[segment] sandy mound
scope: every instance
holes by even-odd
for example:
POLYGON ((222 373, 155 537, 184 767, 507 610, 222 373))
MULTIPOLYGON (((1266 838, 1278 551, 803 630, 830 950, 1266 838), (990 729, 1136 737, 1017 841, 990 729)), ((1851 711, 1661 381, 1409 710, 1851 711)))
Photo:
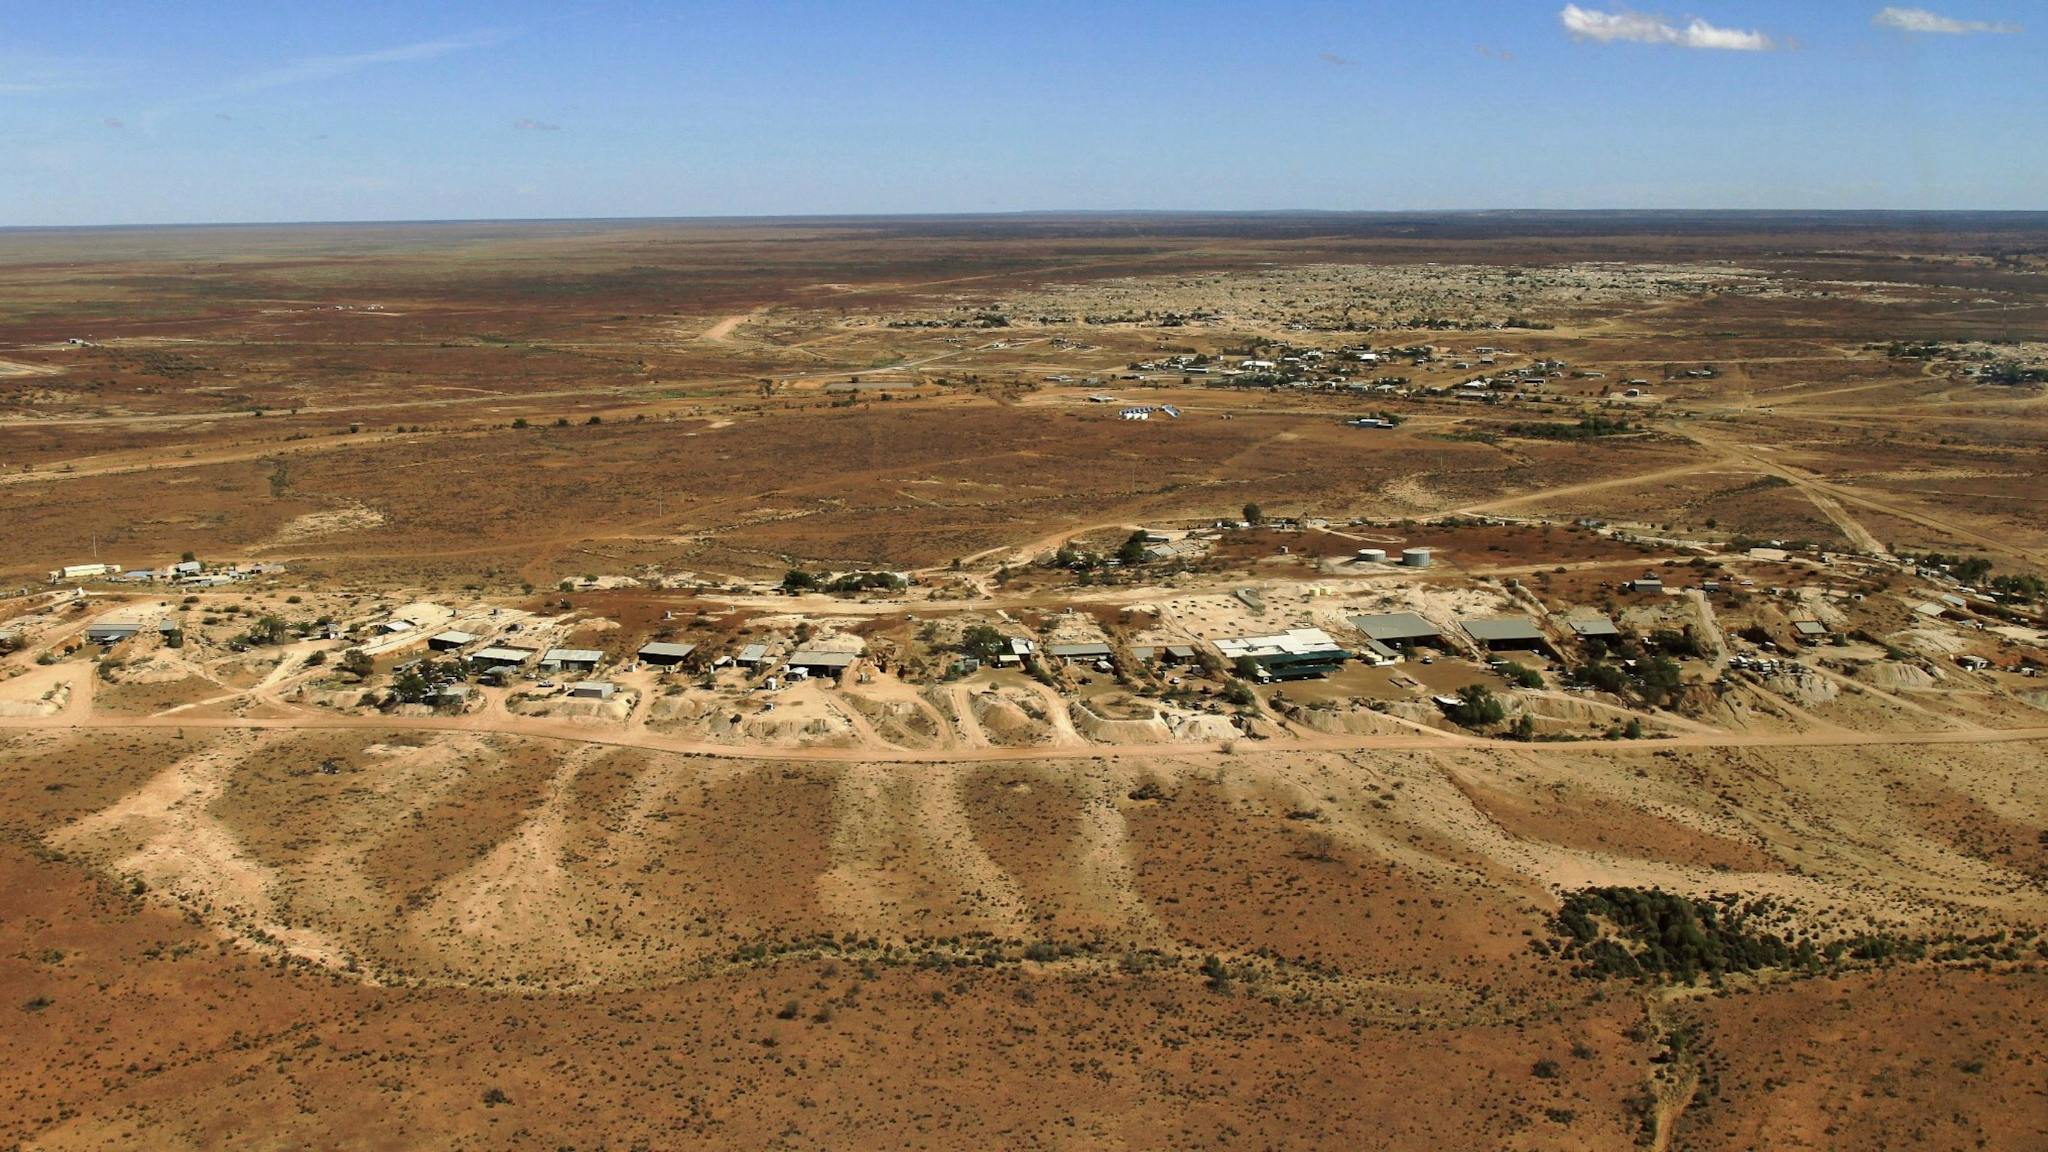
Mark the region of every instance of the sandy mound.
POLYGON ((841 694, 841 700, 859 713, 883 740, 899 746, 919 748, 930 747, 938 742, 941 732, 941 725, 934 711, 913 700, 880 700, 847 692, 841 694))
POLYGON ((1866 666, 1858 671, 1857 677, 1882 689, 1915 689, 1932 687, 1935 683, 1935 678, 1929 671, 1916 665, 1887 661, 1866 666))
POLYGON ((383 512, 358 504, 352 504, 341 508, 306 514, 295 518, 281 526, 269 542, 271 546, 291 544, 322 537, 377 528, 386 522, 383 512))
POLYGON ((70 688, 69 684, 60 684, 42 697, 34 700, 0 699, 0 717, 45 717, 54 715, 63 710, 69 700, 70 688))
POLYGON ((1052 738, 1052 726, 1045 721, 1042 712, 1033 710, 1032 702, 1009 698, 995 691, 970 696, 970 705, 975 719, 992 744, 1011 746, 1046 743, 1052 738))
POLYGON ((1172 734, 1162 719, 1157 718, 1146 720, 1123 720, 1103 718, 1081 701, 1072 701, 1069 706, 1069 712, 1076 730, 1090 739, 1113 744, 1137 744, 1167 742, 1172 734))
POLYGON ((512 710, 521 715, 618 723, 623 723, 630 717, 634 698, 629 694, 618 694, 609 700, 558 697, 532 701, 521 701, 512 710))
POLYGON ((1772 691, 1798 704, 1821 704, 1834 702, 1840 694, 1840 688, 1835 682, 1810 671, 1800 670, 1791 670, 1778 673, 1767 680, 1766 685, 1772 691))

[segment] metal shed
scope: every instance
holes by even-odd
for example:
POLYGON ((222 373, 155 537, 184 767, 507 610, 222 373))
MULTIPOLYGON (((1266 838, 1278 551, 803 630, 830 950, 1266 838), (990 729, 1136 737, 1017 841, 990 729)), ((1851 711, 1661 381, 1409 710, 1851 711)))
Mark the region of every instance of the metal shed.
POLYGON ((560 669, 589 670, 598 666, 603 660, 603 653, 597 650, 558 648, 548 649, 542 660, 543 667, 560 669))
POLYGON ((658 666, 671 666, 679 664, 690 656, 696 649, 696 645, 685 643, 659 642, 650 642, 639 649, 637 655, 642 662, 658 666))
POLYGON ((1525 616, 1467 618, 1460 621, 1460 626, 1476 642, 1486 649, 1547 649, 1548 641, 1534 620, 1525 616))
POLYGON ((514 667, 523 665, 535 655, 531 650, 505 646, 494 646, 482 649, 469 655, 468 659, 471 663, 491 667, 514 667))
POLYGON ((801 649, 791 655, 787 663, 792 668, 801 669, 811 674, 837 677, 859 658, 859 652, 801 649))
POLYGON ((1408 612, 1397 612, 1354 616, 1348 621, 1369 639, 1386 644, 1399 644, 1441 640, 1441 633, 1436 626, 1417 614, 1408 612))

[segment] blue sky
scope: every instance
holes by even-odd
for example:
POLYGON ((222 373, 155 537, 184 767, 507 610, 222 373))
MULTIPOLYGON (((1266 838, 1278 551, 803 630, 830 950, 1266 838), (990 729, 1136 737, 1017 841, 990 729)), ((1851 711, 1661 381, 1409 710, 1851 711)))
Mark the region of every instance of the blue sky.
POLYGON ((1090 2, 644 3, 39 3, 0 6, 0 225, 1090 209, 1397 209, 1667 207, 2048 209, 2048 84, 2039 79, 2048 19, 2023 28, 2038 0, 1937 0, 1924 9, 1842 0, 1704 0, 1678 8, 1501 0, 1321 3, 1090 2))

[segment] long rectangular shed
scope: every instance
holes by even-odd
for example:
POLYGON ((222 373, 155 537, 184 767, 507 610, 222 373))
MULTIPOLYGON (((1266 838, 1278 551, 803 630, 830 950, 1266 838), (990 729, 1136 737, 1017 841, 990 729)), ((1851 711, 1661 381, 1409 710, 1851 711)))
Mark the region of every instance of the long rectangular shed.
POLYGON ((1049 644, 1046 651, 1054 658, 1065 660, 1084 660, 1107 659, 1112 656, 1112 649, 1107 643, 1094 642, 1090 643, 1049 644))
POLYGON ((549 668, 587 670, 596 668, 603 660, 603 653, 597 650, 562 648, 552 648, 547 651, 542 659, 543 666, 549 668))
POLYGON ((1316 628, 1298 628, 1271 635, 1216 639, 1213 643, 1225 660, 1251 659, 1269 679, 1301 679, 1326 676, 1340 667, 1351 655, 1323 630, 1316 628))
POLYGON ((1419 615, 1408 611, 1354 616, 1348 621, 1369 639, 1385 645, 1411 644, 1421 642, 1440 642, 1442 638, 1439 628, 1419 615))
POLYGON ((534 656, 534 650, 507 646, 491 646, 470 654, 467 658, 471 664, 487 667, 515 667, 523 665, 534 656))
POLYGON ((838 677, 859 658, 860 652, 844 651, 829 651, 813 649, 800 649, 791 655, 787 662, 789 667, 803 670, 811 674, 838 677))
POLYGON ((696 645, 687 643, 661 642, 651 642, 644 645, 638 650, 637 655, 641 662, 656 666, 673 666, 681 663, 695 651, 696 645))
POLYGON ((1490 650, 1505 649, 1548 649, 1548 640, 1534 620, 1526 616, 1467 617, 1459 622, 1462 629, 1482 647, 1490 650))
POLYGON ((1604 639, 1618 637, 1621 632, 1614 621, 1605 615, 1568 619, 1567 625, 1575 635, 1583 639, 1604 639))

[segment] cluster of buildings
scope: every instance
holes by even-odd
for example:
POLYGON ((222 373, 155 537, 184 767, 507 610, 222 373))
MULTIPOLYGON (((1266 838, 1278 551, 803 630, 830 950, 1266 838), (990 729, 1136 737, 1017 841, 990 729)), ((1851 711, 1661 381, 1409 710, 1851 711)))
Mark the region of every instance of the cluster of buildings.
POLYGON ((186 560, 158 569, 124 569, 118 564, 99 562, 66 566, 48 573, 48 583, 106 582, 123 584, 168 585, 188 588, 224 586, 286 571, 286 566, 278 563, 256 563, 209 566, 198 560, 186 560))
POLYGON ((1178 418, 1181 413, 1177 407, 1170 405, 1159 405, 1157 406, 1134 406, 1121 409, 1119 415, 1121 419, 1138 421, 1149 420, 1155 411, 1170 418, 1178 418))

